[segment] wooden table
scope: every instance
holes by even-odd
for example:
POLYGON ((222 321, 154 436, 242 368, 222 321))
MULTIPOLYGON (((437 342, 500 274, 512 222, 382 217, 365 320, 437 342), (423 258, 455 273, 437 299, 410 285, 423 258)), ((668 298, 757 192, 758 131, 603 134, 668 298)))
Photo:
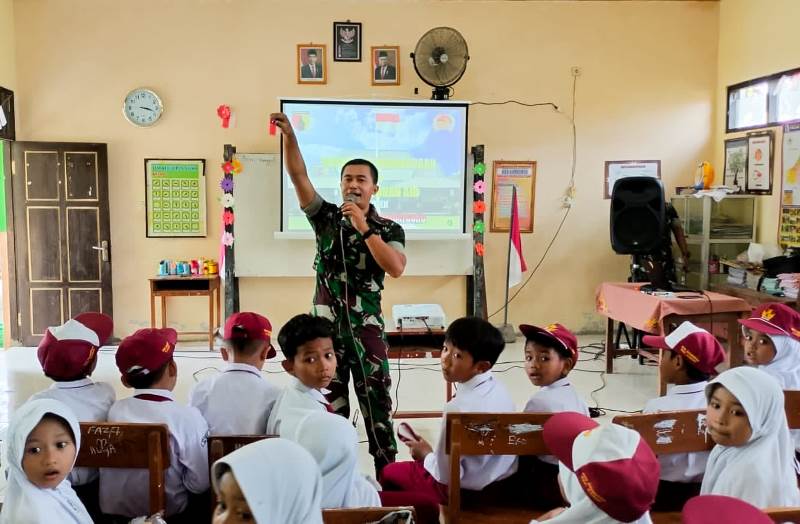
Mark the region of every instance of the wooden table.
POLYGON ((204 275, 202 276, 169 276, 150 278, 150 307, 151 319, 150 323, 152 328, 156 327, 155 303, 157 297, 161 297, 161 328, 167 327, 167 297, 180 297, 203 296, 208 297, 208 331, 186 332, 179 332, 179 334, 208 335, 209 350, 213 352, 214 330, 221 322, 220 279, 219 275, 204 275), (214 306, 216 296, 216 323, 214 319, 214 306))
MULTIPOLYGON (((387 330, 385 333, 388 345, 388 359, 411 358, 440 358, 445 336, 445 329, 408 328, 396 330, 387 330)), ((442 411, 397 411, 392 418, 441 418, 442 411)), ((446 381, 446 400, 450 401, 452 397, 452 384, 446 381)))
MULTIPOLYGON (((684 321, 689 321, 714 332, 719 332, 714 328, 725 327, 726 360, 730 368, 742 365, 744 358, 743 348, 740 342, 740 328, 737 320, 752 311, 750 305, 742 299, 712 292, 702 294, 691 292, 677 292, 668 297, 642 293, 640 289, 645 283, 603 283, 597 288, 596 299, 596 311, 607 317, 605 352, 607 373, 613 373, 613 359, 618 356, 631 355, 642 355, 650 357, 650 353, 635 349, 619 349, 614 342, 614 322, 621 322, 648 333, 663 336, 668 334, 684 321)), ((666 384, 661 377, 659 369, 659 390, 661 395, 666 394, 666 384)))
POLYGON ((786 297, 780 297, 745 287, 728 284, 717 284, 711 283, 709 286, 710 290, 723 294, 735 297, 741 298, 754 308, 766 302, 782 303, 800 311, 800 300, 786 297))

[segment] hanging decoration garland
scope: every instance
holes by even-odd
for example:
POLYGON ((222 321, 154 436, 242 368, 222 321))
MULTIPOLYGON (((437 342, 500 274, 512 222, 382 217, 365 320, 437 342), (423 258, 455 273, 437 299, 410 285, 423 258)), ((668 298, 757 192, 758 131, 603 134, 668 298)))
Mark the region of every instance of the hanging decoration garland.
POLYGON ((473 168, 473 181, 474 179, 473 189, 474 193, 473 198, 473 236, 475 253, 479 257, 483 257, 485 252, 484 240, 483 235, 485 231, 484 213, 486 210, 486 204, 484 200, 484 194, 486 189, 486 185, 483 176, 486 172, 486 168, 484 162, 477 162, 473 168))

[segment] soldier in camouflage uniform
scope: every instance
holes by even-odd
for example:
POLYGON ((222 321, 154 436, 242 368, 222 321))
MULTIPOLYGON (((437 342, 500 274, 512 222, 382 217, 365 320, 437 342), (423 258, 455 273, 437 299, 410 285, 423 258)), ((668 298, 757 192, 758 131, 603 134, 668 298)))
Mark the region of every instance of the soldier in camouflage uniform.
POLYGON ((390 377, 381 305, 381 293, 386 272, 396 278, 404 272, 406 260, 404 253, 405 237, 402 227, 393 221, 380 217, 369 200, 377 191, 378 172, 374 165, 366 160, 356 159, 346 163, 341 172, 341 190, 345 203, 340 207, 323 199, 311 184, 292 127, 284 114, 272 114, 272 118, 284 134, 284 163, 295 187, 299 202, 315 233, 317 251, 314 263, 316 282, 312 313, 333 320, 338 335, 334 341, 337 360, 336 376, 329 387, 328 399, 338 414, 348 417, 350 412, 348 383, 352 372, 356 395, 364 417, 370 452, 374 458, 377 473, 388 463, 394 461, 397 449, 391 419, 390 377))

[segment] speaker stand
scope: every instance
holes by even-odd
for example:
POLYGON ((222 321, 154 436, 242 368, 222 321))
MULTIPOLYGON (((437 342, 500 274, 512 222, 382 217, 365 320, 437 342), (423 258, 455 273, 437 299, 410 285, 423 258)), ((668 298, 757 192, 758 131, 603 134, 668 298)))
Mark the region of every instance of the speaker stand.
MULTIPOLYGON (((618 348, 623 334, 629 349, 639 349, 643 346, 641 341, 643 332, 634 328, 632 330, 633 337, 632 342, 626 325, 620 321, 617 327, 617 331, 615 337, 615 344, 618 348)), ((630 273, 627 282, 644 282, 648 281, 642 265, 641 255, 631 254, 630 273)), ((643 358, 639 356, 640 363, 643 363, 643 358)), ((631 358, 637 358, 637 355, 631 355, 631 358)))

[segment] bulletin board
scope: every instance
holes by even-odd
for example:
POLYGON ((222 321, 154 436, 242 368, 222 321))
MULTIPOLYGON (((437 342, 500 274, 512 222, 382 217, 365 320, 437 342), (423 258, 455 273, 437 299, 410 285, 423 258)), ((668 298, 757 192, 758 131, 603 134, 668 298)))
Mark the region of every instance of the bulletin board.
POLYGON ((207 236, 206 223, 206 188, 204 168, 206 162, 202 159, 145 159, 146 203, 147 212, 146 225, 146 237, 203 237, 207 236))
POLYGON ((794 247, 800 247, 800 124, 792 124, 784 127, 783 131, 782 152, 782 178, 781 201, 781 212, 779 230, 779 241, 783 246, 794 247))

